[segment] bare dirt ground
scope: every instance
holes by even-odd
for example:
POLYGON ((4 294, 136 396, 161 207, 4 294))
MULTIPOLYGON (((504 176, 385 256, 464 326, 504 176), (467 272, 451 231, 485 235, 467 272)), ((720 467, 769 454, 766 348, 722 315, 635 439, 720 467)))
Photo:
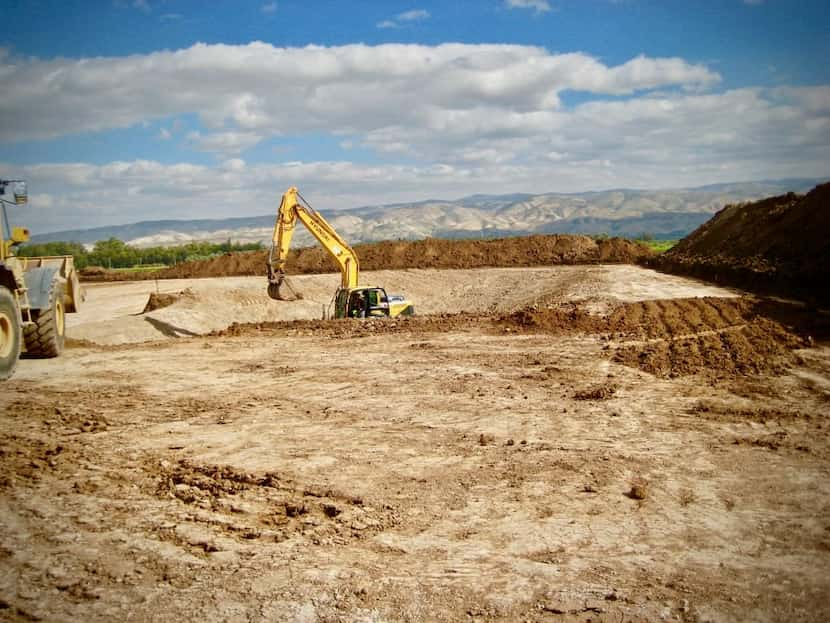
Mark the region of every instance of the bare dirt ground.
POLYGON ((88 621, 781 621, 830 619, 830 350, 822 314, 627 265, 542 268, 380 271, 364 279, 411 296, 422 317, 392 321, 320 321, 320 314, 339 278, 333 274, 292 277, 306 299, 292 303, 267 300, 263 277, 93 284, 81 315, 69 316, 72 347, 58 360, 23 360, 0 394, 0 618, 9 620, 88 621), (173 295, 162 306, 142 314, 151 292, 173 295))

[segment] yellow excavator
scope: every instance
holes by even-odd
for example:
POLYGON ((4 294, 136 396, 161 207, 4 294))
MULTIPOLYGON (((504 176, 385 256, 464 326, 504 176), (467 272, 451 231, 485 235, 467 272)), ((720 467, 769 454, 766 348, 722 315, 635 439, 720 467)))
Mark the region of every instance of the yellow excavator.
POLYGON ((297 221, 301 222, 334 259, 341 271, 341 284, 333 296, 334 318, 363 318, 409 316, 414 314, 414 306, 401 295, 388 295, 383 287, 359 285, 359 263, 356 253, 325 219, 306 202, 295 187, 291 187, 283 194, 276 220, 268 260, 268 295, 275 300, 296 300, 303 297, 294 290, 285 275, 285 265, 297 221))

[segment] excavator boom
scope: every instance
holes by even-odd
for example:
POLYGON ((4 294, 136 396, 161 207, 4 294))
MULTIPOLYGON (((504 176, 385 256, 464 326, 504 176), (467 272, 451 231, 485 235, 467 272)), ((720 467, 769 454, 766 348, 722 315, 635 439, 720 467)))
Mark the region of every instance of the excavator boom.
MULTIPOLYGON (((268 263, 269 297, 278 300, 289 300, 282 291, 283 285, 291 289, 285 278, 285 265, 296 225, 298 219, 326 250, 339 266, 341 273, 341 287, 347 289, 357 287, 359 275, 359 262, 355 252, 327 221, 306 202, 299 193, 296 187, 291 187, 283 194, 274 229, 268 263)), ((293 298, 300 298, 297 294, 293 292, 293 298)))

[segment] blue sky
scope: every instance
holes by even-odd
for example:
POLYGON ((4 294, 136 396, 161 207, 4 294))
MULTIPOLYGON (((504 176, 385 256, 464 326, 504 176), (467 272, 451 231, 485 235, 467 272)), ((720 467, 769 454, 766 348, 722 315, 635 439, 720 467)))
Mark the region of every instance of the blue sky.
POLYGON ((36 232, 160 218, 216 217, 270 213, 283 188, 296 183, 316 207, 332 209, 475 193, 580 191, 616 187, 660 188, 779 177, 821 177, 830 174, 830 50, 828 2, 719 0, 688 2, 629 0, 483 0, 472 2, 408 2, 120 0, 99 1, 3 0, 0 69, 5 81, 0 97, 0 175, 28 178, 32 202, 25 221, 36 232))

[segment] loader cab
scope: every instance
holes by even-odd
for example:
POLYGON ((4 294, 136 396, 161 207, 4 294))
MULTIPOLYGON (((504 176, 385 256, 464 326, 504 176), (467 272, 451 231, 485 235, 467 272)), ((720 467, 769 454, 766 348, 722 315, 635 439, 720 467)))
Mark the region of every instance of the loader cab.
POLYGON ((362 287, 350 289, 340 289, 337 293, 335 299, 335 318, 360 318, 383 317, 389 316, 389 304, 387 294, 383 288, 373 287, 362 287))

